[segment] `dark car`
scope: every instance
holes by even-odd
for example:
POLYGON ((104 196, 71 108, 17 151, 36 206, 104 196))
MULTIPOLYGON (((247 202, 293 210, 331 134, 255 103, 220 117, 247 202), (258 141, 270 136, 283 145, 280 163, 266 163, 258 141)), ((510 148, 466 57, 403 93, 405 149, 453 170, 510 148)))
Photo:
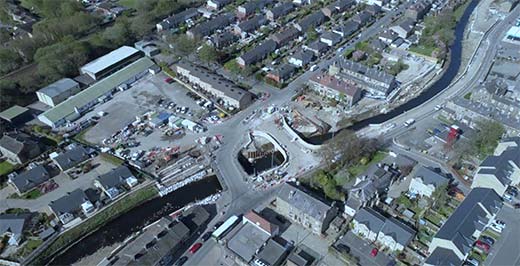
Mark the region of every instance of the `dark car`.
POLYGON ((481 238, 482 242, 484 242, 490 245, 493 245, 495 242, 496 241, 492 238, 488 236, 482 236, 481 238))
POLYGON ((339 244, 338 243, 337 248, 340 252, 349 253, 350 251, 350 247, 346 246, 348 245, 343 244, 339 244))
POLYGON ((223 224, 223 221, 219 221, 221 222, 218 222, 215 224, 213 229, 215 230, 223 224))
POLYGON ((207 232, 200 238, 204 241, 206 241, 211 237, 212 233, 211 231, 207 232))
POLYGON ((516 203, 513 205, 515 209, 516 209, 520 208, 520 203, 516 203))
POLYGON ((188 257, 186 256, 181 257, 178 261, 177 261, 175 265, 180 266, 185 264, 188 259, 188 257))

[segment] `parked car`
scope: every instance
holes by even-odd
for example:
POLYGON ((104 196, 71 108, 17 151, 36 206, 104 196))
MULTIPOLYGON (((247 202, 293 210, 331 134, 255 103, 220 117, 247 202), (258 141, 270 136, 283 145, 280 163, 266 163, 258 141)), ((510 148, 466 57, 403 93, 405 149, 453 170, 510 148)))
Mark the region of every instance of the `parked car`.
POLYGON ((178 261, 177 261, 175 265, 180 266, 185 264, 188 259, 188 257, 186 256, 181 257, 178 261))
POLYGON ((220 221, 215 224, 213 229, 215 230, 223 224, 223 221, 220 221))
POLYGON ((202 244, 203 243, 198 242, 200 243, 195 243, 189 250, 190 253, 193 254, 195 253, 201 248, 202 244))
POLYGON ((475 243, 475 247, 476 247, 487 253, 488 253, 490 249, 490 245, 480 240, 477 240, 475 243))
POLYGON ((496 241, 492 238, 488 236, 482 236, 481 238, 481 242, 482 241, 490 245, 493 245, 495 242, 496 241))
POLYGON ((164 80, 164 81, 169 84, 173 83, 174 79, 170 77, 169 77, 164 80))
POLYGON ((378 253, 378 249, 377 248, 373 248, 370 254, 372 257, 376 257, 378 253))
POLYGON ((466 260, 466 265, 479 266, 479 261, 474 258, 471 258, 471 257, 466 260))
POLYGON ((343 244, 339 244, 338 243, 337 248, 340 252, 349 253, 350 251, 350 247, 346 246, 348 245, 343 244))
POLYGON ((516 203, 513 205, 515 209, 516 209, 520 208, 520 203, 516 203))
POLYGON ((209 231, 204 234, 203 235, 201 238, 203 241, 207 241, 211 236, 212 235, 212 231, 209 231))
POLYGON ((490 225, 489 228, 496 232, 501 233, 502 233, 503 229, 502 227, 498 226, 498 225, 493 223, 493 224, 490 225))
POLYGON ((505 222, 501 220, 495 220, 493 223, 504 229, 506 226, 505 222))

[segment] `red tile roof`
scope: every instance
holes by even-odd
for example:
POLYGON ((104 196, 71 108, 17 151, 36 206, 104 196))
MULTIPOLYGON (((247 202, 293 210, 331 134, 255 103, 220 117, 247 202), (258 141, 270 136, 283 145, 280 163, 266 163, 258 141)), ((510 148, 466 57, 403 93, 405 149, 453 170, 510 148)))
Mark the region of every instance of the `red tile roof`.
POLYGON ((311 77, 311 80, 317 83, 321 84, 321 85, 345 94, 352 97, 357 94, 358 90, 360 90, 361 89, 357 87, 354 82, 345 81, 341 79, 339 79, 333 76, 326 74, 317 73, 317 74, 311 77))
POLYGON ((278 229, 277 225, 271 223, 257 213, 253 210, 251 210, 251 211, 245 214, 244 217, 247 221, 257 226, 263 230, 271 235, 276 234, 277 229, 278 229))

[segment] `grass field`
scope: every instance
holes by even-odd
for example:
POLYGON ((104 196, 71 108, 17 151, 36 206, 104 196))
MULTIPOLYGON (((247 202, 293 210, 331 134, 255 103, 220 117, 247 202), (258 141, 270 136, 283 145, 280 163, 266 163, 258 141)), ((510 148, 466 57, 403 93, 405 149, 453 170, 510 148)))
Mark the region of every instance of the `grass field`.
POLYGON ((138 0, 119 0, 117 3, 125 7, 131 8, 135 8, 137 6, 138 0))
POLYGON ((385 152, 378 151, 368 163, 364 164, 359 163, 359 164, 349 167, 348 171, 354 177, 359 175, 368 169, 369 166, 375 163, 377 163, 384 159, 387 155, 385 152))
POLYGON ((15 166, 8 162, 9 161, 5 161, 0 163, 0 176, 6 175, 7 174, 11 172, 15 169, 15 166))

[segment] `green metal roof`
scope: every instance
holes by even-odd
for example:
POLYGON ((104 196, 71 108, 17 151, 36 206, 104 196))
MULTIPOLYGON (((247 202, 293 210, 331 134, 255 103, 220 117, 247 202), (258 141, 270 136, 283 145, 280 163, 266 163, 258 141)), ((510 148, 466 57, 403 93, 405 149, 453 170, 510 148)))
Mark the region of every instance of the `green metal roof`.
POLYGON ((74 107, 80 108, 97 99, 121 84, 127 81, 133 77, 145 71, 155 64, 148 58, 142 58, 102 80, 73 96, 49 110, 43 113, 42 116, 45 116, 49 120, 54 123, 75 113, 74 107))
POLYGON ((10 121, 14 119, 18 116, 24 113, 29 110, 28 108, 17 105, 15 105, 7 109, 0 113, 0 118, 10 121))

